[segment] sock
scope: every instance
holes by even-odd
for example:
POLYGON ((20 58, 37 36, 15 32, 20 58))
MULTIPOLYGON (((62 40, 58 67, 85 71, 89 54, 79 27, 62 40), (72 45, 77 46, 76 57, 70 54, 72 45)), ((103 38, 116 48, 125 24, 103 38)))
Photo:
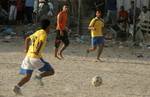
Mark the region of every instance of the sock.
POLYGON ((42 79, 41 75, 39 74, 36 76, 40 79, 42 79))
POLYGON ((19 84, 18 86, 17 84, 16 87, 20 88, 19 84))

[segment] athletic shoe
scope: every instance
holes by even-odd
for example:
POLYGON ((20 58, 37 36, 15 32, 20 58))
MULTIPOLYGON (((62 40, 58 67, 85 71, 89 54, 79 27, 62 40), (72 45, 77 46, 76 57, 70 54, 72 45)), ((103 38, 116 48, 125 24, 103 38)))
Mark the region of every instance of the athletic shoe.
POLYGON ((22 95, 22 93, 20 87, 16 86, 14 86, 13 92, 17 95, 22 95))
POLYGON ((34 79, 38 82, 36 83, 40 85, 40 86, 44 86, 44 84, 41 77, 37 75, 36 75, 34 79))

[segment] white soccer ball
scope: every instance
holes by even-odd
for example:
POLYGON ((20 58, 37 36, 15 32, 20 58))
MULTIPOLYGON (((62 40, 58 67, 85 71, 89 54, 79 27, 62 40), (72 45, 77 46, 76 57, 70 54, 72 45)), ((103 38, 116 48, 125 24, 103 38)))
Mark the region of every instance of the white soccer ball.
POLYGON ((100 76, 96 76, 92 78, 92 85, 96 87, 100 86, 102 83, 102 78, 100 76))

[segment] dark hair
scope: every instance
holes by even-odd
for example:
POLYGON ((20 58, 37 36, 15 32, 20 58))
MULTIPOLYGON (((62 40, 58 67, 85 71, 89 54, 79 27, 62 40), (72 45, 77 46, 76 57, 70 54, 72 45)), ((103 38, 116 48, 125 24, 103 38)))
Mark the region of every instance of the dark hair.
POLYGON ((62 11, 63 9, 63 8, 65 5, 68 9, 68 4, 63 4, 61 8, 62 11))
POLYGON ((69 4, 65 3, 64 3, 63 6, 67 6, 68 8, 69 4))
POLYGON ((46 29, 50 24, 50 20, 47 19, 43 19, 43 21, 42 19, 40 24, 42 29, 46 29))
POLYGON ((147 8, 147 6, 143 6, 142 8, 147 8))
POLYGON ((96 9, 96 13, 98 11, 100 13, 102 13, 100 9, 96 9))
POLYGON ((131 4, 134 4, 134 1, 131 1, 131 4))

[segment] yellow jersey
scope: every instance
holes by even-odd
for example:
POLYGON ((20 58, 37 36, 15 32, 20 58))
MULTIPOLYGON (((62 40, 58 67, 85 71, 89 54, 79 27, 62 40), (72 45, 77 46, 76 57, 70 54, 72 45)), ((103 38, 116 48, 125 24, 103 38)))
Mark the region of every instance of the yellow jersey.
POLYGON ((41 29, 37 31, 33 34, 28 37, 31 39, 31 43, 28 50, 27 55, 28 57, 33 58, 42 58, 41 51, 45 48, 46 44, 47 34, 43 29, 41 29), (39 51, 39 53, 37 56, 35 53, 37 50, 38 45, 39 47, 39 43, 41 40, 43 44, 42 45, 39 51))
POLYGON ((91 31, 91 37, 103 36, 103 34, 102 30, 104 26, 104 24, 103 20, 96 17, 92 19, 89 25, 89 27, 94 27, 96 29, 92 30, 91 31))

